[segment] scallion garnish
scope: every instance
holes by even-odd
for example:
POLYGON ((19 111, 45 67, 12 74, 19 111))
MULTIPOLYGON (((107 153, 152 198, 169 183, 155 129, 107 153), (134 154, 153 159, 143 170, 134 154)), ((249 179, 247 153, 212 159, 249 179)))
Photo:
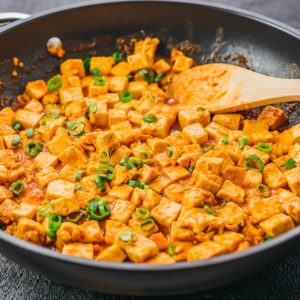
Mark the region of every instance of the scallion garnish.
POLYGON ((98 110, 98 106, 96 101, 91 101, 89 104, 89 113, 96 113, 98 110))
POLYGON ((88 204, 87 211, 90 214, 89 219, 91 220, 95 220, 100 221, 107 217, 110 213, 110 210, 107 199, 99 199, 98 197, 94 197, 96 198, 90 199, 94 201, 92 201, 88 204))
POLYGON ((48 90, 52 92, 57 90, 61 88, 62 86, 62 78, 60 76, 56 76, 52 78, 47 82, 47 84, 48 90))
POLYGON ((265 153, 269 153, 271 151, 272 147, 272 146, 262 142, 259 142, 256 147, 256 149, 260 151, 265 153))
POLYGON ((98 167, 98 174, 101 179, 109 181, 113 179, 115 175, 115 170, 113 166, 107 165, 103 165, 98 167), (101 173, 102 169, 103 170, 109 171, 105 174, 101 173))
POLYGON ((34 134, 34 129, 32 128, 30 128, 26 130, 27 134, 27 136, 28 138, 32 138, 34 134))
POLYGON ((120 233, 118 237, 120 241, 121 240, 123 242, 132 242, 134 239, 134 235, 133 233, 128 231, 123 231, 125 232, 120 233))
POLYGON ((241 149, 244 149, 247 144, 248 146, 248 139, 245 137, 239 137, 238 140, 239 144, 241 149))
POLYGON ((18 196, 20 195, 23 189, 24 185, 22 181, 20 180, 15 181, 14 183, 12 183, 11 187, 13 195, 17 197, 18 196))
POLYGON ((155 123, 157 120, 157 116, 154 116, 156 115, 150 113, 146 113, 142 118, 143 121, 149 123, 155 123))
POLYGON ((105 163, 109 161, 110 160, 110 156, 108 151, 106 149, 102 149, 99 151, 98 158, 99 162, 103 162, 105 163))
POLYGON ((75 219, 70 216, 75 214, 76 213, 73 213, 67 216, 66 219, 67 222, 75 223, 76 224, 85 216, 86 212, 83 210, 79 210, 76 214, 78 214, 79 212, 79 214, 75 219))
POLYGON ((262 160, 255 154, 250 154, 252 155, 247 155, 245 158, 245 163, 248 168, 252 170, 254 170, 258 172, 262 172, 264 168, 264 164, 262 160), (252 162, 254 162, 259 165, 259 168, 256 168, 252 166, 252 162))
POLYGON ((257 193, 263 196, 264 197, 269 197, 271 192, 270 193, 270 189, 268 188, 269 187, 263 184, 258 184, 256 187, 256 189, 257 193))
POLYGON ((288 168, 289 169, 291 169, 295 167, 296 165, 296 161, 290 158, 285 162, 285 163, 280 166, 280 167, 284 167, 284 166, 288 168))
POLYGON ((116 64, 117 64, 122 61, 122 57, 123 59, 122 54, 123 53, 114 52, 112 56, 116 64))
POLYGON ((144 220, 148 218, 149 218, 150 214, 149 210, 139 207, 141 208, 136 208, 136 214, 139 218, 144 220))
POLYGON ((84 131, 85 127, 85 122, 83 121, 77 121, 73 122, 69 122, 67 123, 68 131, 69 135, 73 136, 77 136, 81 135, 84 131), (79 128, 79 129, 77 132, 76 129, 79 128))
POLYGON ((215 211, 206 205, 204 205, 203 208, 206 212, 207 213, 211 215, 215 215, 217 213, 215 211))
POLYGON ((132 91, 128 90, 123 92, 120 94, 120 101, 123 103, 127 103, 131 101, 133 96, 132 91))
POLYGON ((21 137, 19 135, 15 135, 12 139, 12 143, 11 141, 12 146, 18 146, 21 141, 21 137))
POLYGON ((95 77, 96 77, 100 75, 100 72, 98 68, 95 68, 91 70, 91 75, 95 77))
POLYGON ((94 79, 94 84, 98 86, 104 86, 106 83, 105 79, 101 77, 97 76, 95 76, 94 79))
POLYGON ((85 170, 78 170, 75 177, 76 181, 80 181, 82 176, 85 172, 85 170))
POLYGON ((18 122, 13 122, 12 124, 12 128, 17 131, 18 131, 22 128, 22 124, 18 122))
POLYGON ((148 162, 150 158, 150 154, 149 152, 145 150, 140 150, 142 151, 139 151, 137 155, 138 155, 139 160, 143 163, 147 163, 148 162), (147 156, 145 157, 147 158, 143 158, 143 155, 147 156))
POLYGON ((155 223, 153 219, 147 219, 143 221, 139 224, 139 229, 143 231, 147 231, 151 230, 155 227, 155 223))
POLYGON ((139 74, 144 80, 145 81, 149 83, 153 83, 155 79, 155 74, 151 69, 150 71, 145 69, 143 69, 138 72, 139 74))
POLYGON ((91 59, 90 57, 86 57, 83 62, 85 70, 88 71, 90 67, 90 63, 91 59))
POLYGON ((229 138, 227 137, 223 137, 221 141, 223 144, 228 144, 229 140, 229 138))
POLYGON ((28 155, 32 157, 34 157, 38 155, 42 150, 42 144, 40 142, 30 141, 27 145, 26 150, 28 155))
POLYGON ((166 75, 166 73, 164 72, 162 72, 158 74, 155 76, 154 82, 159 83, 166 75))
POLYGON ((170 243, 168 248, 167 251, 169 256, 174 256, 175 255, 175 251, 176 245, 174 243, 170 243))
POLYGON ((172 157, 173 153, 173 147, 169 146, 167 147, 168 151, 168 157, 172 157))
POLYGON ((45 112, 46 117, 50 118, 55 119, 59 118, 60 114, 61 113, 57 110, 53 109, 50 109, 45 112))

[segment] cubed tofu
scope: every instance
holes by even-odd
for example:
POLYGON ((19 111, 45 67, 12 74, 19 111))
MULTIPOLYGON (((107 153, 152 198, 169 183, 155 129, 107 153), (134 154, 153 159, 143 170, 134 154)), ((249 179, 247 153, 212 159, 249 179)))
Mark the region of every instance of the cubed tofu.
POLYGON ((164 191, 164 196, 175 202, 179 203, 182 201, 184 194, 187 189, 187 187, 178 183, 173 183, 175 184, 170 184, 164 191))
POLYGON ((159 250, 163 250, 168 248, 169 244, 169 243, 168 239, 164 236, 162 232, 157 232, 159 233, 155 233, 150 236, 149 239, 156 243, 159 249, 159 250))
POLYGON ((263 177, 264 181, 269 188, 274 188, 283 187, 283 188, 287 186, 287 181, 285 176, 284 175, 274 163, 270 163, 264 167, 263 173, 263 177))
POLYGON ((287 180, 289 186, 291 190, 299 196, 300 196, 300 167, 296 167, 292 169, 285 172, 284 174, 287 180))
POLYGON ((150 210, 154 208, 154 207, 160 203, 161 196, 152 190, 150 189, 145 189, 144 198, 143 197, 142 207, 147 209, 150 210))
POLYGON ((26 172, 24 168, 21 163, 18 163, 12 171, 11 169, 8 173, 8 178, 7 176, 8 182, 13 182, 19 179, 26 174, 26 172))
POLYGON ((109 85, 108 81, 103 78, 105 81, 104 80, 103 85, 98 85, 93 82, 90 85, 88 91, 88 97, 96 97, 100 95, 104 95, 107 94, 109 85))
POLYGON ((150 185, 153 189, 159 193, 163 192, 163 190, 173 182, 171 179, 164 177, 157 177, 157 178, 153 180, 150 184, 150 185))
POLYGON ((109 81, 108 90, 110 92, 117 93, 121 93, 127 90, 128 85, 128 81, 127 77, 115 76, 113 77, 111 77, 109 81))
POLYGON ((70 146, 66 148, 58 155, 59 160, 64 163, 72 166, 79 169, 84 169, 85 165, 87 162, 87 158, 85 152, 82 151, 82 150, 75 146, 70 146))
POLYGON ((9 199, 13 198, 13 196, 12 192, 5 187, 0 185, 0 203, 2 203, 5 199, 9 199))
POLYGON ((196 177, 197 177, 199 173, 204 174, 209 174, 220 175, 221 173, 223 163, 224 159, 223 158, 209 157, 200 157, 197 162, 195 168, 195 169, 193 172, 193 176, 196 177))
POLYGON ((210 192, 200 188, 192 188, 185 191, 182 200, 182 204, 187 207, 203 207, 205 203, 210 205, 214 203, 215 199, 214 195, 210 192))
POLYGON ((139 176, 138 178, 140 182, 147 183, 147 184, 156 178, 160 175, 160 172, 154 168, 149 166, 150 165, 144 164, 142 168, 138 170, 139 176))
POLYGON ((123 223, 118 221, 110 220, 106 220, 105 225, 105 243, 112 245, 114 242, 117 236, 120 232, 126 230, 124 229, 129 229, 129 227, 123 223))
MULTIPOLYGON (((78 169, 73 167, 69 165, 65 165, 61 170, 59 173, 60 180, 61 179, 62 179, 72 182, 76 183, 74 182, 78 181, 76 179, 76 175, 78 171, 78 169)), ((81 179, 85 174, 84 172, 81 176, 81 179)))
POLYGON ((76 198, 67 198, 61 197, 63 198, 60 198, 53 200, 52 201, 53 212, 58 215, 65 216, 69 215, 71 213, 78 211, 80 208, 78 201, 76 198))
POLYGON ((171 66, 163 59, 159 59, 153 66, 154 71, 157 73, 157 74, 165 72, 164 73, 168 72, 171 68, 171 66))
POLYGON ((226 180, 223 184, 221 188, 216 195, 219 198, 224 199, 222 200, 232 201, 238 204, 240 204, 244 202, 245 193, 244 189, 241 188, 233 183, 229 180, 226 180))
POLYGON ((133 233, 134 235, 133 241, 124 242, 119 239, 120 233, 116 238, 115 243, 120 246, 121 249, 124 250, 130 260, 131 261, 137 263, 141 263, 150 258, 158 254, 158 247, 154 242, 147 238, 137 233, 133 233))
POLYGON ((147 144, 150 148, 153 153, 160 153, 166 150, 167 150, 167 144, 165 140, 160 138, 149 138, 151 139, 147 139, 147 144))
POLYGON ((197 187, 210 191, 210 192, 215 193, 221 188, 222 182, 222 178, 219 176, 212 174, 203 174, 199 173, 196 177, 193 178, 194 181, 196 186, 197 187))
POLYGON ((126 111, 122 109, 110 109, 108 112, 108 122, 109 126, 111 126, 118 123, 123 122, 127 120, 126 111))
POLYGON ((82 59, 69 59, 65 61, 60 65, 60 70, 62 75, 66 77, 70 77, 77 76, 81 77, 81 78, 85 76, 85 71, 83 61, 82 59))
POLYGON ((93 259, 94 257, 94 251, 93 244, 74 243, 69 243, 71 244, 64 245, 62 250, 62 254, 75 256, 78 257, 88 259, 93 259))
POLYGON ((15 112, 9 107, 4 107, 0 112, 0 124, 5 124, 11 126, 11 125, 14 121, 15 116, 15 112))
POLYGON ((72 145, 70 138, 63 135, 59 135, 57 136, 56 136, 50 141, 45 145, 50 152, 52 154, 57 156, 58 155, 63 152, 66 148, 72 145))
POLYGON ((262 173, 254 170, 248 170, 245 172, 244 183, 243 181, 243 186, 248 188, 251 187, 256 187, 257 185, 262 183, 262 173))
POLYGON ((180 110, 178 114, 178 121, 181 128, 182 129, 187 126, 195 123, 199 123, 199 112, 196 110, 180 110))
POLYGON ((39 223, 30 219, 26 218, 20 218, 18 222, 17 228, 15 232, 15 236, 23 240, 39 245, 43 245, 46 237, 46 229, 39 223))
POLYGON ((121 249, 118 245, 114 244, 114 245, 108 247, 103 250, 96 258, 96 260, 104 261, 117 262, 123 262, 126 258, 127 257, 126 255, 121 249))
POLYGON ((69 76, 71 77, 67 77, 67 81, 69 86, 72 87, 81 87, 81 81, 79 76, 69 76))
POLYGON ((30 97, 38 100, 42 98, 44 95, 48 93, 48 88, 44 80, 37 80, 37 81, 29 82, 26 84, 25 91, 30 97))
POLYGON ((23 108, 26 110, 37 113, 41 113, 43 109, 43 105, 38 100, 34 99, 33 99, 23 108))
POLYGON ((150 123, 143 121, 142 122, 142 128, 141 126, 142 133, 152 135, 156 137, 163 138, 167 137, 169 135, 170 129, 173 123, 173 120, 171 120, 167 117, 163 115, 156 115, 157 117, 157 121, 154 123, 150 123))
POLYGON ((143 82, 137 81, 131 81, 133 82, 129 82, 128 86, 128 90, 132 92, 132 95, 133 99, 139 99, 144 95, 146 90, 147 82, 141 81, 143 82))
POLYGON ((119 76, 124 77, 128 76, 131 72, 131 68, 129 64, 127 62, 123 61, 113 67, 110 71, 110 73, 114 76, 119 76))
MULTIPOLYGON (((235 184, 239 186, 242 186, 246 172, 247 171, 243 168, 235 166, 228 166, 223 172, 223 177, 231 181, 235 184)), ((256 173, 258 173, 257 171, 256 173)))
POLYGON ((233 130, 237 130, 239 129, 242 115, 240 114, 216 114, 213 118, 213 122, 217 123, 229 129, 233 130))
POLYGON ((123 200, 117 200, 111 212, 111 214, 110 216, 112 220, 121 221, 119 222, 127 223, 130 217, 134 211, 135 210, 135 206, 132 202, 123 200))
POLYGON ((36 174, 36 178, 38 182, 38 183, 42 188, 46 187, 49 183, 50 182, 55 180, 58 179, 58 175, 59 176, 57 172, 53 167, 48 167, 50 168, 45 168, 41 170, 37 173, 36 174))
POLYGON ((107 104, 101 103, 98 101, 97 103, 96 101, 97 107, 97 111, 94 113, 90 113, 90 120, 91 124, 95 125, 99 127, 103 127, 107 126, 108 122, 108 117, 107 104))
POLYGON ((135 53, 137 54, 129 55, 127 58, 127 60, 130 66, 132 71, 135 72, 141 69, 143 69, 151 67, 152 60, 151 62, 146 56, 141 53, 135 53))
POLYGON ((266 106, 263 110, 259 115, 257 120, 261 122, 264 122, 268 124, 270 128, 270 129, 274 130, 281 126, 286 122, 288 118, 284 111, 281 109, 277 107, 271 106, 266 106))
MULTIPOLYGON (((8 224, 14 221, 13 211, 20 206, 19 205, 19 204, 14 201, 9 199, 5 199, 0 205, 0 219, 1 223, 6 224, 8 224)), ((11 196, 10 198, 12 198, 11 196)))
POLYGON ((124 185, 117 186, 113 186, 111 190, 109 191, 109 195, 120 199, 127 200, 129 199, 131 194, 134 188, 126 184, 122 184, 124 185))
POLYGON ((212 122, 206 126, 205 129, 208 134, 209 137, 214 139, 216 140, 220 140, 225 136, 229 136, 229 132, 228 128, 225 127, 215 122, 212 122))
POLYGON ((300 142, 300 124, 298 124, 288 129, 289 139, 290 143, 292 144, 300 142))
POLYGON ((60 227, 56 233, 57 238, 55 244, 57 248, 61 251, 64 245, 67 244, 77 242, 79 241, 82 235, 82 232, 79 225, 69 222, 63 222, 60 227))
POLYGON ((88 107, 88 106, 87 102, 83 99, 79 99, 79 100, 73 102, 69 102, 69 104, 64 107, 65 116, 69 118, 70 119, 75 118, 84 117, 87 111, 88 107))
POLYGON ((19 138, 20 138, 20 136, 15 134, 10 134, 8 135, 4 135, 3 137, 4 143, 7 149, 14 149, 18 147, 22 146, 22 138, 20 141, 17 146, 13 144, 14 139, 19 138))
POLYGON ((151 258, 146 261, 147 264, 160 264, 158 265, 165 264, 169 264, 176 263, 175 259, 166 253, 164 252, 162 252, 151 258))
POLYGON ((41 152, 35 157, 34 161, 35 167, 36 168, 40 170, 51 167, 55 168, 58 163, 58 157, 47 152, 41 152))
POLYGON ((189 57, 187 57, 183 55, 176 57, 173 67, 173 71, 178 72, 183 72, 191 68, 191 67, 193 63, 193 59, 189 57))
POLYGON ((177 180, 183 179, 189 176, 190 174, 190 172, 186 169, 180 166, 169 166, 163 169, 163 174, 172 180, 172 182, 179 181, 177 180))
POLYGON ((70 88, 61 88, 59 91, 59 95, 62 105, 75 101, 78 101, 83 99, 83 95, 81 87, 74 87, 70 88))
POLYGON ((133 204, 137 206, 141 206, 142 204, 143 199, 145 194, 145 191, 142 189, 138 188, 134 188, 134 189, 131 195, 130 200, 133 204))
POLYGON ((278 199, 274 197, 268 197, 270 198, 266 198, 258 200, 251 200, 248 205, 248 210, 250 213, 252 217, 254 223, 257 223, 262 221, 272 216, 281 212, 282 210, 281 205, 278 199))
POLYGON ((224 246, 229 252, 233 252, 238 246, 240 243, 244 241, 244 237, 242 234, 234 232, 235 231, 225 231, 224 233, 216 235, 215 234, 213 238, 214 242, 215 242, 224 246))
POLYGON ((66 181, 61 179, 57 179, 49 183, 46 192, 46 198, 51 199, 57 199, 62 198, 71 199, 75 196, 74 195, 75 184, 71 182, 66 181))
MULTIPOLYGON (((133 168, 129 170, 128 171, 126 167, 123 166, 117 165, 115 167, 115 176, 112 182, 112 185, 117 185, 117 186, 127 182, 137 175, 137 171, 136 168, 133 168)), ((129 192, 129 191, 126 187, 125 190, 129 192)))
POLYGON ((153 208, 151 212, 152 217, 156 220, 155 221, 162 225, 166 227, 170 227, 171 225, 178 217, 182 207, 183 206, 175 202, 169 200, 165 198, 163 198, 160 203, 160 204, 153 208))
POLYGON ((55 134, 58 127, 58 124, 54 121, 47 121, 47 124, 44 126, 39 127, 38 132, 39 136, 44 140, 48 141, 52 139, 52 138, 55 134))
POLYGON ((31 128, 35 128, 38 124, 40 121, 43 115, 33 112, 23 109, 18 109, 15 116, 15 121, 20 122, 25 129, 31 128))
POLYGON ((287 200, 289 201, 284 201, 282 204, 282 206, 285 211, 296 223, 300 223, 300 198, 298 197, 292 197, 287 200))
POLYGON ((14 219, 18 220, 21 218, 33 219, 34 218, 37 211, 37 210, 36 206, 29 204, 25 202, 21 202, 19 207, 13 210, 12 212, 14 219))
POLYGON ((269 130, 269 126, 267 123, 260 121, 252 119, 247 119, 243 121, 243 133, 246 134, 250 134, 254 132, 258 133, 259 132, 265 132, 269 130))
POLYGON ((198 123, 194 123, 185 127, 184 128, 182 131, 185 136, 189 138, 192 143, 197 144, 201 144, 199 145, 206 143, 208 140, 208 134, 204 128, 198 123))
POLYGON ((108 75, 111 71, 112 67, 115 63, 114 59, 110 56, 111 57, 106 57, 102 56, 104 57, 92 57, 90 63, 90 71, 96 68, 100 71, 100 75, 108 75))
POLYGON ((266 234, 266 235, 270 236, 275 237, 288 231, 294 228, 295 228, 292 218, 284 214, 277 214, 259 223, 260 226, 266 234))
POLYGON ((54 104, 58 102, 59 101, 59 97, 56 92, 51 92, 53 93, 49 93, 44 96, 41 101, 45 106, 49 104, 54 104))
POLYGON ((93 220, 91 221, 87 221, 80 225, 79 226, 80 232, 81 230, 81 235, 79 241, 85 243, 98 243, 103 242, 104 238, 99 224, 98 221, 93 220))
POLYGON ((225 246, 222 245, 212 241, 207 241, 209 242, 205 242, 193 247, 188 251, 187 256, 187 261, 191 261, 207 259, 224 254, 228 252, 225 246))

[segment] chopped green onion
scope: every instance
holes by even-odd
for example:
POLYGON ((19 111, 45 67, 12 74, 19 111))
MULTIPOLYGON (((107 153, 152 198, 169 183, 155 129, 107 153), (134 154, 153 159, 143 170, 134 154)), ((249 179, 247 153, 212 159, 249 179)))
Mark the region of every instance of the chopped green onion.
POLYGON ((47 210, 51 207, 52 208, 53 206, 51 202, 48 203, 42 206, 38 209, 38 215, 42 217, 47 217, 53 214, 52 213, 50 210, 47 210))
POLYGON ((98 167, 98 171, 99 177, 100 177, 105 180, 109 180, 108 181, 113 179, 115 175, 115 170, 113 166, 105 165, 103 165, 98 167), (106 170, 110 172, 110 175, 109 173, 103 174, 101 174, 101 170, 106 170))
POLYGON ((256 187, 256 189, 257 193, 263 196, 264 197, 269 197, 270 195, 270 189, 268 188, 269 187, 263 184, 258 184, 256 187), (265 190, 265 192, 262 191, 265 190))
POLYGON ((194 167, 189 167, 188 170, 191 174, 194 170, 196 168, 194 167))
POLYGON ((45 112, 45 115, 49 118, 55 119, 59 118, 60 114, 61 113, 57 110, 53 109, 49 109, 49 110, 45 112))
POLYGON ((103 182, 103 179, 99 176, 95 179, 94 180, 94 181, 99 189, 100 189, 101 192, 105 192, 106 190, 105 186, 103 182))
POLYGON ((269 153, 271 151, 272 147, 272 146, 262 142, 259 142, 256 147, 256 149, 260 151, 265 153, 269 153))
POLYGON ((26 150, 28 155, 32 157, 34 157, 38 155, 42 150, 42 144, 40 142, 30 141, 27 145, 26 150), (33 149, 34 147, 34 151, 33 149))
POLYGON ((13 122, 12 124, 12 128, 17 131, 18 131, 22 128, 22 124, 18 122, 13 122))
POLYGON ((176 245, 174 243, 170 243, 168 248, 167 251, 169 256, 174 256, 175 255, 175 251, 176 245))
POLYGON ((22 181, 20 180, 15 181, 14 183, 12 183, 11 187, 13 195, 16 196, 16 197, 20 195, 22 191, 24 186, 22 181))
POLYGON ((134 168, 134 167, 138 168, 142 167, 142 162, 139 162, 134 159, 130 159, 127 157, 125 157, 120 160, 119 165, 126 167, 128 170, 134 168))
POLYGON ((224 207, 224 205, 225 207, 228 202, 228 200, 225 200, 220 206, 220 208, 224 207))
POLYGON ((122 61, 122 57, 123 59, 122 54, 123 53, 114 52, 112 56, 116 64, 117 64, 122 61))
POLYGON ((259 171, 257 172, 262 172, 264 168, 264 164, 262 160, 255 154, 250 154, 252 155, 247 155, 245 158, 245 163, 248 168, 252 170, 259 171), (259 165, 259 168, 253 168, 251 164, 253 160, 259 165))
POLYGON ((96 77, 100 75, 100 72, 98 68, 95 68, 91 70, 91 75, 95 77, 96 77))
POLYGON ((139 218, 144 220, 148 218, 149 218, 150 214, 149 210, 139 207, 141 208, 136 208, 136 214, 139 218))
POLYGON ((86 57, 83 62, 84 66, 84 67, 86 71, 89 70, 90 66, 91 57, 90 59, 90 57, 86 57))
POLYGON ((133 233, 128 231, 123 231, 125 232, 120 233, 118 237, 119 239, 120 240, 124 242, 132 242, 134 239, 134 235, 133 233))
POLYGON ((80 210, 78 211, 79 215, 75 219, 71 218, 71 215, 73 215, 76 213, 73 213, 67 216, 66 219, 67 222, 75 223, 76 224, 85 216, 86 212, 84 210, 80 210))
POLYGON ((48 228, 46 231, 47 235, 51 238, 52 238, 52 239, 56 237, 56 232, 48 228))
POLYGON ((172 157, 173 153, 173 147, 169 146, 167 147, 168 149, 168 157, 172 157))
POLYGON ((26 130, 27 132, 27 136, 28 138, 32 138, 34 134, 34 129, 32 128, 30 128, 26 130))
POLYGON ((50 214, 48 221, 49 219, 49 226, 48 226, 50 230, 55 231, 56 231, 60 228, 62 220, 62 217, 60 215, 52 214, 51 216, 50 214))
POLYGON ((68 131, 69 135, 73 136, 77 136, 81 135, 84 131, 85 127, 85 122, 83 121, 77 121, 73 122, 69 122, 67 123, 68 131), (83 127, 76 132, 75 130, 79 127, 81 126, 79 125, 83 125, 80 127, 83 127))
POLYGON ((269 241, 273 239, 273 236, 267 236, 262 240, 265 242, 269 241))
POLYGON ((47 122, 44 120, 42 120, 41 123, 42 126, 45 126, 47 122))
POLYGON ((158 190, 157 190, 149 185, 144 185, 144 188, 150 189, 155 192, 159 194, 158 190))
POLYGON ((150 158, 150 154, 149 152, 145 150, 140 150, 142 151, 139 151, 137 155, 138 155, 138 157, 142 163, 146 163, 148 162, 150 158), (143 159, 142 157, 144 153, 146 156, 147 157, 143 159))
POLYGON ((154 82, 159 83, 166 75, 166 73, 164 72, 160 72, 162 73, 157 74, 154 80, 154 82))
POLYGON ((155 74, 151 69, 151 71, 144 69, 143 69, 138 72, 139 74, 144 80, 145 81, 149 83, 153 83, 155 79, 155 74))
POLYGON ((140 182, 133 180, 131 180, 127 182, 127 186, 128 185, 132 187, 136 187, 140 188, 141 186, 140 187, 140 182))
POLYGON ((215 211, 206 205, 204 205, 203 208, 206 212, 207 213, 211 215, 215 215, 216 214, 215 211))
POLYGON ((98 158, 99 162, 103 162, 105 163, 109 161, 110 160, 110 156, 108 151, 105 149, 101 149, 99 152, 98 158), (103 154, 105 154, 103 158, 101 155, 103 154))
POLYGON ((82 189, 82 188, 79 184, 75 189, 75 191, 83 190, 82 189))
POLYGON ((84 175, 85 171, 86 170, 78 170, 75 177, 76 181, 80 181, 82 176, 83 173, 84 175))
POLYGON ((197 110, 201 111, 205 111, 205 108, 200 106, 196 108, 198 109, 197 110))
POLYGON ((139 226, 140 230, 144 231, 148 231, 153 229, 155 227, 155 223, 153 219, 147 219, 143 221, 139 224, 139 226))
POLYGON ((229 140, 229 138, 227 137, 223 137, 221 141, 223 144, 228 144, 229 140))
POLYGON ((127 103, 131 101, 133 96, 133 95, 132 91, 128 90, 123 92, 120 95, 120 101, 123 103, 127 103))
POLYGON ((92 100, 89 104, 89 113, 96 113, 98 111, 98 107, 97 102, 93 101, 92 100))
POLYGON ((48 90, 52 92, 57 90, 61 88, 62 86, 62 78, 60 76, 56 76, 52 78, 47 82, 47 84, 48 90))
POLYGON ((248 146, 248 139, 245 137, 239 137, 238 140, 239 144, 241 149, 244 149, 247 144, 248 146))
POLYGON ((290 158, 289 158, 284 164, 279 167, 281 167, 285 166, 286 167, 289 169, 291 169, 295 167, 296 165, 296 161, 290 158))
POLYGON ((21 137, 17 135, 15 135, 12 140, 11 144, 14 146, 18 146, 21 141, 21 137))
POLYGON ((209 151, 214 149, 214 146, 212 145, 205 145, 201 146, 201 147, 204 153, 205 153, 209 151))
POLYGON ((67 106, 73 103, 71 100, 70 102, 68 102, 63 106, 63 110, 65 110, 67 106))
POLYGON ((101 77, 97 76, 95 76, 94 79, 94 84, 98 86, 104 86, 106 83, 105 79, 101 77))
POLYGON ((143 121, 149 123, 155 123, 157 120, 157 116, 154 116, 156 115, 150 113, 146 113, 142 118, 143 121))
POLYGON ((90 213, 89 219, 92 220, 96 220, 100 221, 107 217, 110 213, 110 209, 108 204, 107 199, 97 199, 95 200, 94 200, 88 204, 87 211, 88 212, 90 213))

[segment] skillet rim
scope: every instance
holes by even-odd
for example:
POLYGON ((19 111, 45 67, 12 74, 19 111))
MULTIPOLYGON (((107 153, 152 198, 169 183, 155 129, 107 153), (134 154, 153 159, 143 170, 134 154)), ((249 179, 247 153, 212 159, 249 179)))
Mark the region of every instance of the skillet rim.
MULTIPOLYGON (((4 232, 0 229, 0 239, 4 242, 14 247, 17 247, 41 256, 45 256, 49 258, 76 264, 86 267, 100 268, 107 269, 125 271, 155 272, 160 271, 167 271, 187 269, 192 269, 204 267, 209 267, 214 265, 223 264, 255 255, 262 252, 267 252, 288 242, 300 237, 300 225, 294 229, 268 242, 250 248, 244 251, 236 253, 232 253, 204 260, 189 262, 179 262, 175 264, 163 265, 136 264, 127 262, 123 263, 115 263, 102 261, 90 260, 62 254, 53 250, 24 241, 4 232)), ((26 19, 14 22, 0 29, 0 36, 27 23, 31 23, 42 18, 64 12, 91 6, 138 3, 181 5, 194 5, 227 13, 232 14, 264 24, 295 38, 300 39, 300 31, 292 27, 281 22, 254 12, 221 4, 204 1, 190 0, 158 0, 154 1, 144 0, 131 0, 127 1, 119 0, 104 0, 100 2, 96 0, 82 3, 66 5, 40 12, 26 19)))

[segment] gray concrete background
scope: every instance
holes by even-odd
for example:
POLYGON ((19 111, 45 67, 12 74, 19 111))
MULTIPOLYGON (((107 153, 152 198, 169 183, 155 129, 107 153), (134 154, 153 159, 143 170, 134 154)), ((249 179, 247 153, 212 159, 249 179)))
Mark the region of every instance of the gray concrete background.
MULTIPOLYGON (((222 288, 189 295, 166 297, 164 299, 180 300, 195 299, 245 300, 260 299, 282 299, 293 300, 300 299, 300 256, 285 257, 271 268, 244 280, 222 288)), ((37 274, 23 268, 1 256, 0 257, 0 300, 27 299, 62 299, 66 300, 97 299, 117 300, 134 299, 138 297, 132 297, 105 295, 87 290, 75 288, 37 274)), ((245 9, 265 15, 283 22, 300 30, 300 0, 220 0, 215 2, 225 4, 245 9)), ((11 11, 16 11, 29 13, 33 13, 71 3, 86 2, 78 0, 0 0, 0 12, 11 11)))

